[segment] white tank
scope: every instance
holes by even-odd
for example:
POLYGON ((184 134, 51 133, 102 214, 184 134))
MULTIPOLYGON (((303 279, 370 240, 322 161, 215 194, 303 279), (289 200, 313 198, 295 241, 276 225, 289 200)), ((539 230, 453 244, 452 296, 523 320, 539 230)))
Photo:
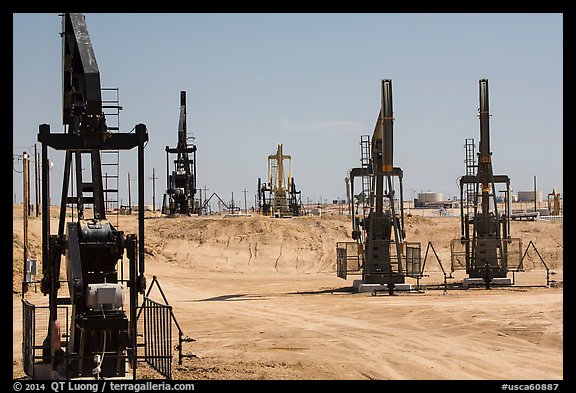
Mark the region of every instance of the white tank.
POLYGON ((443 194, 439 192, 420 192, 418 195, 418 201, 421 202, 428 202, 426 203, 433 202, 442 202, 443 200, 443 194))
MULTIPOLYGON (((534 202, 534 191, 518 191, 518 202, 534 202)), ((542 192, 540 191, 536 191, 536 201, 542 201, 542 192)))

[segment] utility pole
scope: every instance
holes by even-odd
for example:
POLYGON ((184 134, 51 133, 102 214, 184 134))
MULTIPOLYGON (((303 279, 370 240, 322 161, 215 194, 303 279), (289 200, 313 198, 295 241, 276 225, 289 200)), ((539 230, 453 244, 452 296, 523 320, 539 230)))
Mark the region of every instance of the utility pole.
POLYGON ((246 199, 247 189, 245 189, 243 190, 245 202, 245 214, 247 214, 247 201, 246 199))
POLYGON ((234 199, 233 192, 232 192, 231 209, 231 214, 234 214, 234 199))
POLYGON ((30 203, 29 199, 29 157, 27 152, 23 152, 23 219, 23 227, 24 231, 23 236, 23 256, 24 260, 23 283, 23 292, 26 292, 27 288, 26 283, 26 262, 28 259, 28 225, 29 203, 30 203))
POLYGON ((348 206, 348 213, 350 216, 351 212, 351 201, 350 192, 349 181, 350 181, 349 177, 347 177, 345 178, 346 190, 346 202, 348 206))
POLYGON ((536 176, 533 177, 534 187, 534 212, 537 212, 537 191, 536 180, 536 176))
POLYGON ((30 207, 31 209, 30 200, 30 157, 28 153, 24 151, 23 156, 23 177, 24 187, 23 202, 25 205, 25 209, 24 211, 26 219, 26 227, 27 225, 27 220, 30 215, 30 207))
MULTIPOLYGON (((206 201, 207 197, 207 193, 208 189, 207 190, 206 184, 203 189, 200 189, 204 191, 204 198, 206 201)), ((209 206, 206 206, 206 208, 209 208, 209 206)), ((200 205, 203 206, 203 204, 200 205)), ((211 213, 211 208, 210 211, 211 213)), ((207 212, 206 213, 207 215, 207 212)))
POLYGON ((130 215, 132 212, 131 195, 131 187, 130 172, 128 172, 128 210, 130 215))
POLYGON ((40 185, 39 184, 39 154, 37 151, 37 147, 35 143, 34 146, 34 158, 35 188, 35 216, 38 217, 39 215, 39 208, 40 204, 39 201, 40 197, 39 192, 40 185))
POLYGON ((156 181, 157 177, 155 177, 155 168, 153 168, 153 175, 151 179, 152 179, 153 195, 153 203, 152 210, 154 213, 155 209, 155 179, 156 181))
POLYGON ((46 211, 50 214, 51 199, 50 192, 50 173, 52 165, 52 164, 48 158, 46 160, 48 167, 48 175, 46 179, 44 179, 44 175, 41 181, 46 182, 47 198, 48 204, 47 209, 46 211))

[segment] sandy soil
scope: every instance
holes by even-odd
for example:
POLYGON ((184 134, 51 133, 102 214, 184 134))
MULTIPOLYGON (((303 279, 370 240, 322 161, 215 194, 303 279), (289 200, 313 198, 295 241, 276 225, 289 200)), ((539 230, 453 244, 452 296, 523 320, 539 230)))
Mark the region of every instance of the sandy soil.
MULTIPOLYGON (((511 288, 455 290, 445 291, 428 286, 424 291, 375 296, 352 291, 353 275, 344 281, 336 276, 336 242, 350 240, 350 223, 346 217, 331 216, 278 219, 263 217, 193 217, 161 218, 151 212, 146 215, 146 274, 149 283, 156 275, 185 334, 197 341, 185 344, 185 349, 198 357, 184 360, 181 366, 174 362, 174 379, 297 379, 458 380, 465 379, 563 380, 563 222, 512 221, 512 236, 522 238, 524 250, 531 239, 554 274, 555 285, 546 289, 546 274, 535 253, 530 251, 525 262, 527 272, 515 274, 516 286, 511 288)), ((423 253, 430 240, 445 267, 449 267, 450 239, 459 237, 459 219, 452 217, 411 217, 407 219, 408 240, 422 242, 423 253)), ((20 281, 22 276, 22 206, 13 205, 14 324, 13 357, 15 378, 22 377, 20 281)), ((41 241, 41 218, 30 218, 30 254, 40 259, 41 241)), ((109 218, 124 233, 137 233, 136 215, 109 218)), ((443 279, 437 262, 428 262, 423 284, 441 284, 443 279)), ((52 222, 53 234, 57 226, 57 213, 55 208, 52 222)), ((450 282, 462 281, 463 273, 458 272, 450 282)))

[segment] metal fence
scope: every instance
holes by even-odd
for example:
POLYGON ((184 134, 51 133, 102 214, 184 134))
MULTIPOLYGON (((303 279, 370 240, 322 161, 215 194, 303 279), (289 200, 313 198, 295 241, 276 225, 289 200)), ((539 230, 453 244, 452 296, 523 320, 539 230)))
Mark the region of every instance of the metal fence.
POLYGON ((353 242, 337 242, 336 250, 337 258, 337 276, 346 280, 348 272, 359 272, 363 264, 363 249, 361 243, 353 242))
MULTIPOLYGON (((499 266, 502 266, 502 260, 506 261, 507 270, 516 269, 519 267, 522 256, 522 242, 520 238, 503 239, 501 244, 499 239, 481 239, 482 242, 487 242, 497 243, 496 247, 499 251, 497 255, 499 266)), ((450 247, 451 251, 451 268, 452 272, 459 270, 466 270, 466 258, 467 250, 472 248, 469 245, 471 240, 452 239, 450 247)))
POLYGON ((22 300, 23 316, 23 335, 22 350, 23 366, 25 374, 30 377, 33 376, 35 333, 35 306, 30 303, 26 300, 22 300))
POLYGON ((144 360, 152 368, 168 379, 172 379, 172 307, 168 305, 159 303, 145 296, 142 304, 144 344, 144 360))
MULTIPOLYGON (((363 244, 355 242, 337 242, 336 252, 337 256, 337 276, 346 280, 347 273, 352 272, 358 272, 362 269, 364 260, 363 244)), ((401 245, 402 254, 400 259, 403 264, 402 269, 408 277, 419 278, 421 274, 422 259, 421 254, 421 243, 417 242, 403 242, 401 245)), ((392 265, 398 266, 398 258, 396 254, 396 248, 394 241, 385 241, 386 245, 389 249, 389 254, 392 265)), ((375 273, 372 271, 367 271, 367 273, 375 273)))
MULTIPOLYGON (((35 305, 26 299, 22 299, 22 307, 23 317, 22 321, 23 327, 22 336, 23 334, 22 347, 23 367, 25 374, 31 378, 34 378, 35 365, 49 361, 43 358, 43 344, 48 335, 50 314, 48 305, 35 305)), ((58 306, 57 311, 57 319, 61 321, 65 321, 65 325, 62 326, 64 334, 68 335, 69 329, 69 307, 65 306, 58 306)))
POLYGON ((420 278, 421 276, 422 259, 421 254, 421 243, 417 242, 405 242, 406 264, 406 276, 414 278, 420 278))
MULTIPOLYGON (((138 338, 136 360, 145 362, 154 370, 167 379, 172 379, 173 345, 177 342, 178 359, 180 365, 183 359, 197 357, 190 353, 183 353, 183 343, 196 341, 184 335, 177 321, 172 308, 169 304, 155 276, 154 276, 147 293, 137 311, 138 338), (165 303, 156 302, 149 297, 151 291, 154 286, 158 289, 165 303), (177 336, 172 343, 172 322, 176 326, 177 336)), ((48 336, 50 314, 48 299, 38 290, 39 282, 31 282, 28 291, 22 299, 22 355, 24 372, 29 378, 34 378, 34 374, 40 375, 37 367, 40 363, 49 364, 50 358, 43 359, 43 346, 48 336)), ((61 375, 68 377, 79 372, 78 364, 83 358, 77 354, 71 354, 68 347, 68 340, 70 332, 70 322, 71 306, 68 298, 58 297, 57 318, 61 323, 62 347, 65 351, 64 360, 67 366, 60 369, 61 375)), ((113 371, 118 369, 116 362, 125 362, 130 355, 107 352, 101 367, 103 374, 114 375, 113 371), (104 372, 111 367, 112 372, 108 373, 104 372)), ((68 293, 66 281, 61 281, 61 293, 68 293)), ((123 308, 130 315, 130 305, 127 301, 123 308)), ((50 338, 45 343, 51 345, 50 338)), ((127 280, 119 280, 125 284, 127 280)), ((92 361, 92 357, 84 359, 92 361)), ((126 364, 127 368, 134 365, 126 364)))
MULTIPOLYGON (((392 240, 385 240, 380 242, 388 249, 386 254, 393 272, 398 272, 402 271, 406 276, 416 278, 420 277, 422 261, 421 254, 421 242, 404 242, 400 243, 400 256, 398 256, 397 249, 397 243, 392 240)), ((382 263, 375 264, 371 266, 368 264, 365 268, 367 274, 382 273, 382 263)))
POLYGON ((451 271, 453 272, 459 270, 466 270, 466 261, 467 249, 469 241, 458 239, 453 239, 450 244, 451 256, 451 271))

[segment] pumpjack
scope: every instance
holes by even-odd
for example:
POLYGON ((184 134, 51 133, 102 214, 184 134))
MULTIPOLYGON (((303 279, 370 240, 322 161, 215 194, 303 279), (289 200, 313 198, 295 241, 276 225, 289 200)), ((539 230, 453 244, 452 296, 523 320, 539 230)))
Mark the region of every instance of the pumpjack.
POLYGON ((505 279, 510 268, 513 245, 520 239, 512 239, 510 235, 510 178, 506 175, 494 175, 490 148, 489 111, 489 102, 488 79, 480 79, 479 84, 479 104, 480 138, 477 168, 475 174, 468 174, 460 178, 461 238, 452 240, 452 270, 455 270, 455 265, 458 258, 457 246, 464 247, 465 269, 470 279, 483 279, 487 289, 495 279, 505 279), (504 197, 505 208, 503 212, 498 210, 496 184, 505 184, 504 197), (464 211, 464 200, 465 190, 469 190, 467 198, 472 199, 472 212, 464 211))
POLYGON ((258 179, 258 190, 259 210, 264 216, 273 215, 277 217, 287 217, 298 216, 302 214, 301 191, 297 191, 294 179, 291 173, 291 156, 283 154, 282 144, 278 144, 276 153, 268 156, 268 183, 262 182, 261 178, 258 179), (285 159, 289 161, 288 172, 284 166, 285 159))
POLYGON ((175 148, 165 147, 166 155, 167 179, 168 184, 166 192, 163 199, 162 213, 167 215, 184 214, 189 215, 197 213, 199 210, 195 204, 196 182, 196 145, 188 143, 186 113, 186 91, 180 91, 180 114, 178 128, 178 142, 175 148), (174 160, 175 168, 170 175, 168 172, 169 168, 169 154, 176 154, 176 159, 174 160))
MULTIPOLYGON (((391 295, 398 284, 404 284, 406 276, 415 277, 420 273, 420 243, 406 241, 406 236, 403 201, 403 170, 393 165, 393 126, 392 81, 386 78, 382 83, 382 99, 379 113, 371 140, 364 140, 362 161, 365 165, 350 170, 347 194, 351 195, 352 210, 352 236, 357 246, 357 254, 362 260, 362 280, 364 284, 385 284, 391 295), (354 190, 354 180, 359 177, 363 178, 363 192, 356 197, 354 190), (362 203, 367 208, 359 215, 358 207, 362 203), (396 194, 395 181, 397 178, 399 195, 396 194), (353 198, 357 198, 358 204, 354 203, 353 198)), ((347 270, 346 247, 340 249, 340 243, 337 247, 338 259, 338 276, 345 279, 347 270)))
POLYGON ((111 132, 108 128, 103 110, 99 70, 83 14, 67 13, 62 15, 63 73, 63 133, 52 133, 48 124, 39 125, 38 141, 42 144, 42 268, 41 292, 49 297, 49 318, 48 333, 42 344, 42 362, 54 371, 60 370, 62 378, 94 376, 105 377, 120 377, 126 375, 128 362, 132 364, 135 376, 137 337, 136 311, 139 293, 143 295, 146 287, 144 261, 144 147, 149 138, 145 124, 136 124, 134 133, 111 132), (121 232, 107 219, 101 165, 101 150, 129 150, 134 148, 138 150, 138 192, 139 198, 138 235, 121 232), (48 147, 65 152, 63 181, 57 234, 50 234, 48 147), (66 266, 66 281, 69 297, 58 295, 61 288, 60 274, 61 260, 64 255, 66 266), (127 256, 130 277, 124 281, 119 264, 127 256), (77 220, 67 221, 67 204, 73 204, 77 211, 77 220), (69 321, 59 320, 59 309, 71 306, 69 321), (73 169, 76 182, 76 195, 69 196, 70 177, 73 169), (129 315, 124 308, 124 283, 128 285, 129 315), (60 327, 69 324, 69 332, 60 333, 60 327), (84 169, 91 173, 87 180, 83 175, 84 169))
POLYGON ((560 215, 561 207, 560 197, 560 193, 558 193, 555 187, 553 187, 552 192, 547 195, 548 201, 548 206, 549 214, 555 216, 560 215))

